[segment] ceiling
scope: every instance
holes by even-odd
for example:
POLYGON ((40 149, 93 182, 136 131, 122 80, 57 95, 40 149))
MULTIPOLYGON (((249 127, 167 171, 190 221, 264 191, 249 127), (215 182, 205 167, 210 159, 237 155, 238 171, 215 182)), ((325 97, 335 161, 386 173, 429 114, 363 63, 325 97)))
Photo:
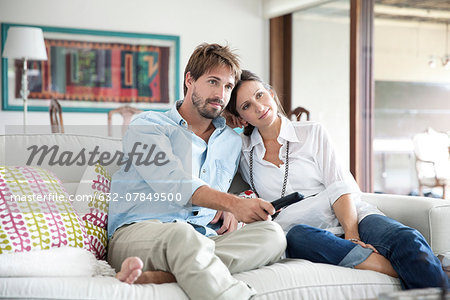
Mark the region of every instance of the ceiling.
POLYGON ((375 17, 377 18, 412 21, 438 23, 450 23, 450 1, 448 0, 375 0, 375 17))

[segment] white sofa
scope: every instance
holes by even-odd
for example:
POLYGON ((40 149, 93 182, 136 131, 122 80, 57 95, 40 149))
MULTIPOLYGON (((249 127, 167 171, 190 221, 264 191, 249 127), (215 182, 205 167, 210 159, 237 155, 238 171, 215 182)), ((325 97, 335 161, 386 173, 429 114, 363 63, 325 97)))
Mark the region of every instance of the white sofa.
MULTIPOLYGON (((253 286, 259 292, 255 299, 359 299, 376 298, 379 294, 400 290, 399 280, 376 272, 351 269, 329 265, 313 263, 303 260, 284 260, 272 265, 234 275, 238 279, 242 280, 253 286)), ((122 283, 111 277, 62 277, 54 278, 24 277, 20 278, 0 277, 0 299, 188 299, 177 284, 148 285, 130 285, 122 283)), ((450 201, 418 197, 372 194, 364 194, 363 200, 372 203, 389 216, 419 230, 426 238, 436 254, 450 251, 450 201)), ((98 145, 101 151, 112 151, 121 150, 121 139, 71 134, 27 134, 23 135, 8 135, 0 136, 0 165, 23 165, 29 155, 27 148, 31 145, 59 145, 62 152, 67 150, 77 152, 84 148, 93 150, 98 145)), ((49 166, 44 164, 43 167, 51 170, 60 178, 69 194, 74 194, 86 166, 49 166)), ((118 166, 108 166, 109 171, 114 172, 118 166)))

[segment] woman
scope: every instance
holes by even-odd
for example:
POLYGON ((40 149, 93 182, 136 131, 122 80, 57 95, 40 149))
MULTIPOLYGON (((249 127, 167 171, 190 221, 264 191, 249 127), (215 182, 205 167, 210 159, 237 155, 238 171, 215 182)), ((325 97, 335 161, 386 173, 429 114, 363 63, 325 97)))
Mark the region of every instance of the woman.
POLYGON ((340 165, 333 147, 324 130, 318 123, 308 122, 291 122, 285 117, 279 101, 274 91, 257 76, 249 71, 243 71, 241 78, 234 89, 227 109, 234 117, 234 124, 245 125, 240 170, 242 175, 259 197, 271 201, 295 191, 306 195, 305 199, 282 210, 275 219, 287 233, 288 246, 286 252, 288 257, 306 259, 314 262, 327 263, 341 266, 378 271, 394 277, 400 277, 403 288, 439 287, 448 284, 448 280, 439 261, 435 256, 424 238, 419 232, 385 216, 377 209, 369 204, 360 200, 360 191, 351 174, 340 165))

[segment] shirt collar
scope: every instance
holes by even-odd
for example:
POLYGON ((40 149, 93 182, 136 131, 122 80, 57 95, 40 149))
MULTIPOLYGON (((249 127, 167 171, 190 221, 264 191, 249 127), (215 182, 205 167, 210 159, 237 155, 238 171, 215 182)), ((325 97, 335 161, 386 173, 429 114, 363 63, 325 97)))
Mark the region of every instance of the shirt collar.
POLYGON ((226 125, 226 121, 224 117, 220 116, 216 117, 216 118, 212 120, 213 125, 218 129, 224 129, 226 125))
POLYGON ((291 121, 284 116, 280 114, 281 120, 281 127, 279 137, 280 138, 290 142, 299 142, 299 140, 295 131, 295 129, 291 121))
MULTIPOLYGON (((278 141, 282 143, 284 141, 295 142, 299 142, 299 140, 296 134, 295 129, 291 121, 282 115, 279 114, 279 115, 281 119, 281 124, 280 133, 278 139, 278 141)), ((244 151, 249 151, 255 146, 259 144, 263 144, 263 141, 261 136, 257 128, 255 128, 249 138, 249 143, 245 146, 243 148, 244 151)))
MULTIPOLYGON (((179 100, 177 101, 176 101, 172 108, 167 112, 168 117, 178 124, 186 128, 188 127, 188 125, 187 121, 182 118, 178 111, 179 108, 182 104, 184 100, 179 100)), ((212 122, 216 129, 224 129, 226 125, 226 121, 224 117, 220 116, 212 120, 212 122)))
POLYGON ((171 119, 176 123, 186 128, 188 124, 187 123, 178 112, 179 107, 180 107, 184 100, 177 100, 169 111, 167 111, 167 116, 171 119))

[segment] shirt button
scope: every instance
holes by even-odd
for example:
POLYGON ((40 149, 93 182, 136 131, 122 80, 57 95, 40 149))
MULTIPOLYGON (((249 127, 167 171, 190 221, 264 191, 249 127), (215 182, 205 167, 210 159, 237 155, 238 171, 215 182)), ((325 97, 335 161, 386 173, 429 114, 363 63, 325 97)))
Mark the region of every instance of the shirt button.
POLYGON ((206 170, 204 169, 201 171, 204 173, 206 173, 206 170))

